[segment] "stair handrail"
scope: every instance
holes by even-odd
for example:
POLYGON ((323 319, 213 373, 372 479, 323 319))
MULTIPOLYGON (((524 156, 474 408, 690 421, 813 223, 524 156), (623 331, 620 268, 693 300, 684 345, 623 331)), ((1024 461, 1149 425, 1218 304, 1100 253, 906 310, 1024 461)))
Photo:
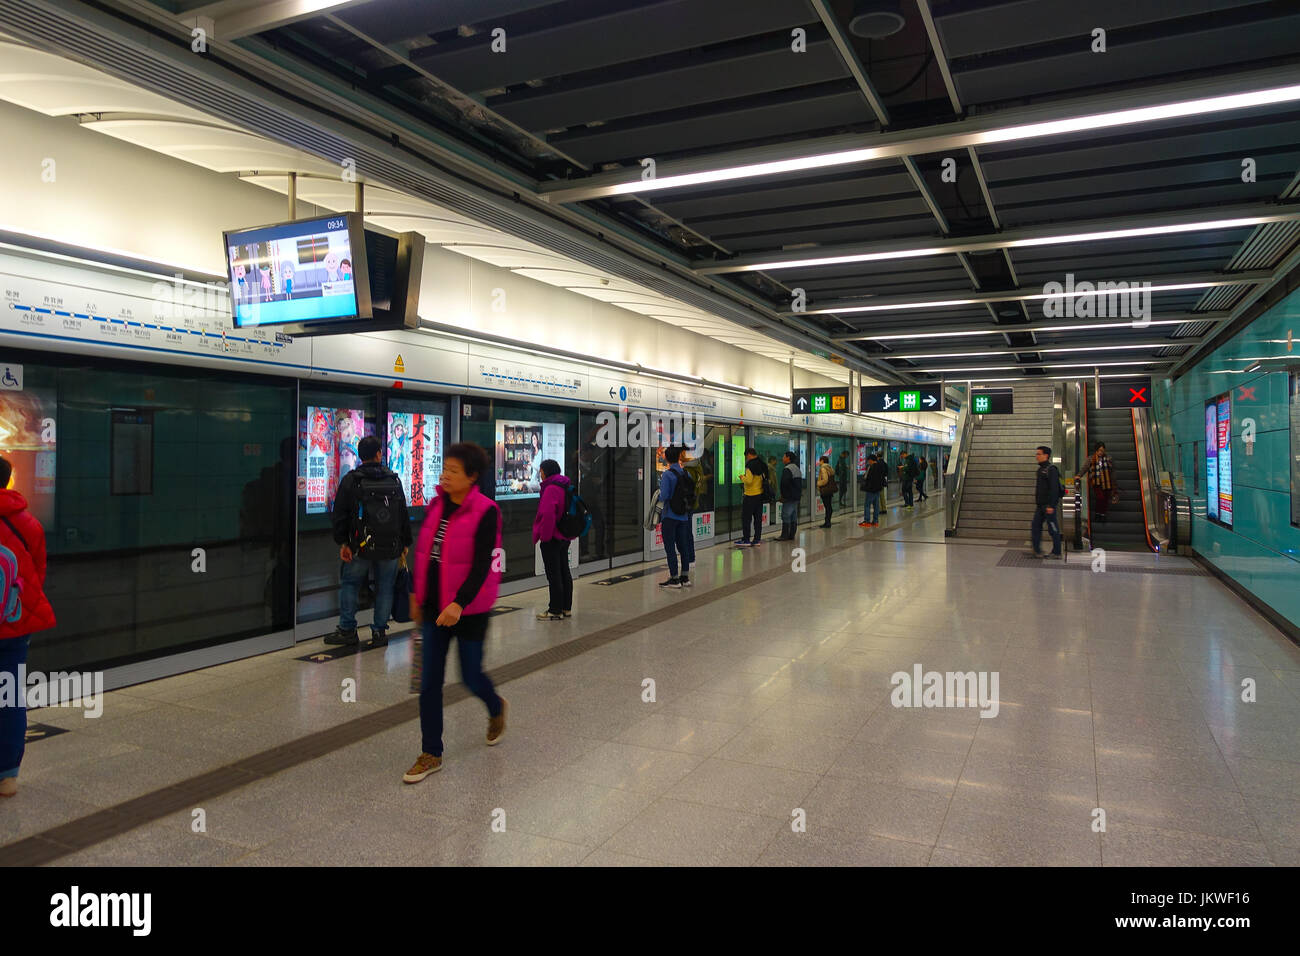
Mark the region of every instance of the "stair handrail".
POLYGON ((971 397, 968 390, 965 401, 959 411, 956 429, 956 436, 946 472, 944 476, 946 517, 945 536, 952 536, 956 531, 973 434, 974 424, 976 416, 970 413, 971 397))

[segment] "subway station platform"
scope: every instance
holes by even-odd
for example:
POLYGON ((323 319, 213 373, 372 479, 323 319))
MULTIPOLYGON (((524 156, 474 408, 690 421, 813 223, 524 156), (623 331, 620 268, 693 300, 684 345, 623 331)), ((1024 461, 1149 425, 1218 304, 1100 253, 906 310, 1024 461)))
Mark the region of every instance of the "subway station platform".
POLYGON ((488 632, 487 662, 511 708, 502 745, 486 748, 484 707, 458 684, 447 686, 445 767, 416 786, 400 779, 420 749, 416 699, 408 691, 411 648, 404 634, 383 648, 312 662, 320 642, 107 693, 98 720, 70 708, 37 710, 17 796, 0 807, 0 863, 99 866, 490 865, 1272 866, 1300 864, 1300 650, 1199 566, 1177 557, 1113 555, 1102 573, 1083 554, 1063 562, 1020 561, 1024 540, 944 539, 942 506, 938 496, 912 514, 894 504, 879 528, 863 530, 847 514, 829 530, 804 526, 796 542, 701 550, 693 589, 663 592, 655 564, 578 580, 573 620, 537 622, 539 591, 510 596, 488 632), (960 696, 943 707, 895 707, 894 673, 996 673, 996 713, 960 696), (356 702, 342 702, 347 679, 355 682, 356 702), (1245 680, 1254 682, 1256 701, 1242 702, 1245 680))

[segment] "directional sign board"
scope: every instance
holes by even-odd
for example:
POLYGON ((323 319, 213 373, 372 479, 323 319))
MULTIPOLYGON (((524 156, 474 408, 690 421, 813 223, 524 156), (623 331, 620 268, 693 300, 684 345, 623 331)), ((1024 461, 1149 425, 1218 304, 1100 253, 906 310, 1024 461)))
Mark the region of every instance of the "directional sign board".
POLYGON ((1151 377, 1144 377, 1119 381, 1104 381, 1100 383, 1098 408, 1127 408, 1150 407, 1152 403, 1151 377))
POLYGON ((1013 414, 1013 389, 986 389, 972 392, 970 411, 975 414, 1013 414))
POLYGON ((849 390, 846 386, 841 388, 795 389, 791 401, 791 413, 800 415, 834 413, 845 413, 849 411, 848 401, 849 390))
POLYGON ((944 405, 940 385, 922 385, 921 386, 875 387, 861 387, 861 413, 876 413, 932 411, 943 411, 944 405))

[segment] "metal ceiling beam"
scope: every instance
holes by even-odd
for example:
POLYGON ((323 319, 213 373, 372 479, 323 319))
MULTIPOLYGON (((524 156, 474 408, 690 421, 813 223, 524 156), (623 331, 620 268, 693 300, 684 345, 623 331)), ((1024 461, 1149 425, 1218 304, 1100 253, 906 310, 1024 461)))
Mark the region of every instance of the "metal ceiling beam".
MULTIPOLYGON (((786 252, 750 254, 720 263, 697 266, 694 271, 700 275, 715 275, 738 272, 792 268, 817 268, 807 260, 851 258, 861 261, 919 258, 1021 247, 1031 247, 1141 237, 1109 234, 1151 229, 1168 228, 1191 232, 1198 223, 1212 223, 1207 228, 1225 228, 1220 223, 1236 220, 1253 220, 1260 222, 1300 220, 1300 203, 1269 202, 1234 206, 1220 206, 1015 228, 982 236, 929 238, 913 237, 846 245, 836 245, 786 252)), ((852 262, 824 264, 853 265, 852 262)))
POLYGON ((1121 125, 1096 119, 1104 114, 1284 88, 1299 98, 1294 67, 1286 66, 1172 83, 984 113, 938 125, 917 129, 805 139, 704 155, 658 165, 654 180, 641 180, 641 169, 615 171, 540 185, 539 190, 550 203, 569 203, 623 194, 700 184, 695 182, 673 183, 675 177, 740 170, 724 179, 705 181, 724 183, 747 178, 801 171, 766 164, 783 164, 833 155, 809 174, 825 168, 1013 142, 1033 142, 1083 131, 1102 136, 1107 130, 1132 128, 1154 122, 1189 122, 1230 109, 1225 103, 1220 110, 1183 117, 1149 119, 1134 113, 1121 125), (1072 127, 1075 120, 1091 123, 1084 131, 1072 127))
MULTIPOLYGON (((992 325, 984 321, 947 324, 927 329, 918 329, 914 322, 908 325, 885 326, 847 335, 836 335, 831 338, 848 341, 893 341, 955 338, 954 347, 964 341, 972 341, 978 336, 988 335, 993 336, 1013 332, 1073 334, 1098 331, 1094 324, 1106 321, 1101 319, 1075 319, 1080 328, 1072 329, 1069 320, 1046 320, 1040 323, 1011 326, 992 325)), ((1232 313, 1225 311, 1175 312, 1153 317, 1150 328, 1162 328, 1172 324, 1219 323, 1227 320, 1232 313)), ((1131 321, 1114 320, 1116 329, 1133 327, 1131 321)), ((1171 339, 1169 345, 1175 345, 1188 340, 1190 339, 1171 339)))
MULTIPOLYGON (((1300 266, 1300 244, 1273 270, 1273 276, 1268 282, 1260 284, 1248 292, 1220 324, 1232 323, 1242 316, 1281 279, 1300 266)), ((1207 346, 1213 343, 1207 342, 1182 357, 1170 372, 1170 377, 1178 377, 1193 363, 1199 359, 1207 346)))
MULTIPOLYGON (((877 296, 836 301, 801 313, 788 313, 802 315, 839 314, 869 314, 861 310, 868 309, 872 312, 898 310, 902 307, 909 311, 916 309, 954 307, 958 305, 977 305, 991 302, 1040 301, 1046 298, 1046 293, 1013 290, 969 293, 947 291, 912 295, 877 296)), ((1263 282, 1273 278, 1273 270, 1254 270, 1246 272, 1227 274, 1216 272, 1191 273, 1168 276, 1134 278, 1136 282, 1150 281, 1153 286, 1183 284, 1208 287, 1263 282)), ((1010 326, 1006 331, 1020 331, 1018 327, 1010 326)), ((1079 294, 1075 294, 1061 298, 1077 298, 1079 294)), ((1174 290, 1152 289, 1153 292, 1174 290)))

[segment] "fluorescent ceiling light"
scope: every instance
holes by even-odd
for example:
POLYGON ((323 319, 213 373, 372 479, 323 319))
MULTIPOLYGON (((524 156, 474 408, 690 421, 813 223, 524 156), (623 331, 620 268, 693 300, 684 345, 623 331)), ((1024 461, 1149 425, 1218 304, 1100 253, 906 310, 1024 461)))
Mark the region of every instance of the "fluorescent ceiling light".
MULTIPOLYGON (((883 341, 917 339, 962 337, 986 335, 1002 335, 1011 332, 1068 332, 1099 329, 1122 328, 1133 328, 1133 321, 1109 323, 1081 323, 1063 326, 1042 326, 1020 327, 1015 326, 997 327, 979 330, 959 330, 946 332, 896 333, 874 336, 867 332, 862 333, 860 337, 854 337, 854 341, 883 341)), ((1193 324, 1211 320, 1193 319, 1151 320, 1150 326, 1163 325, 1193 324)))
POLYGON ((1112 362, 1095 362, 1040 365, 1013 365, 955 368, 924 368, 908 370, 912 372, 930 374, 950 374, 972 372, 1025 370, 1031 368, 1087 368, 1169 364, 1173 357, 1163 360, 1143 360, 1112 362))
MULTIPOLYGON (((961 148, 1027 140, 1291 102, 1300 100, 1300 84, 1235 94, 1201 98, 1159 105, 1106 112, 982 131, 958 132, 945 137, 961 148)), ((666 175, 597 187, 574 186, 569 189, 555 189, 553 196, 563 203, 565 192, 572 192, 576 198, 588 188, 597 189, 600 197, 656 191, 839 166, 909 155, 916 151, 925 152, 924 145, 907 146, 895 144, 850 149, 675 175, 666 175)))
MULTIPOLYGON (((1066 293, 1026 293, 995 301, 1029 301, 1053 299, 1070 300, 1085 297, 1116 298, 1137 293, 1187 290, 1221 286, 1226 283, 1219 281, 1202 281, 1185 283, 1153 285, 1137 289, 1066 293)), ((905 310, 979 304, 985 304, 996 300, 970 299, 955 299, 938 301, 856 306, 810 310, 798 313, 785 313, 789 315, 843 314, 882 311, 905 310)), ((1253 280, 1241 280, 1245 283, 1253 280)))
MULTIPOLYGON (((1038 237, 1004 241, 998 244, 998 248, 1008 249, 1144 237, 1255 226, 1269 220, 1265 217, 1240 217, 1240 218, 1078 233, 1060 236, 1038 237)), ((735 272, 766 271, 900 259, 959 254, 964 251, 959 245, 948 248, 922 247, 897 251, 840 255, 756 263, 735 267, 735 272)))
MULTIPOLYGON (((1073 375, 1043 376, 1022 376, 961 379, 961 382, 951 384, 1002 382, 1067 381, 1079 381, 1081 376, 1073 375)), ((1103 379, 1131 379, 1134 375, 1121 373, 1108 373, 1097 376, 1103 379)))
MULTIPOLYGON (((888 353, 885 357, 892 359, 928 359, 978 357, 990 358, 1005 354, 1024 353, 1056 353, 1119 350, 1151 348, 1163 348, 1180 344, 1176 339, 1163 342, 1149 343, 1137 343, 1126 345, 1103 345, 1064 347, 1045 347, 1034 345, 1023 348, 1010 347, 994 353, 986 351, 939 353, 903 354, 888 353)), ((1188 346, 1196 343, 1186 342, 1188 346)))

